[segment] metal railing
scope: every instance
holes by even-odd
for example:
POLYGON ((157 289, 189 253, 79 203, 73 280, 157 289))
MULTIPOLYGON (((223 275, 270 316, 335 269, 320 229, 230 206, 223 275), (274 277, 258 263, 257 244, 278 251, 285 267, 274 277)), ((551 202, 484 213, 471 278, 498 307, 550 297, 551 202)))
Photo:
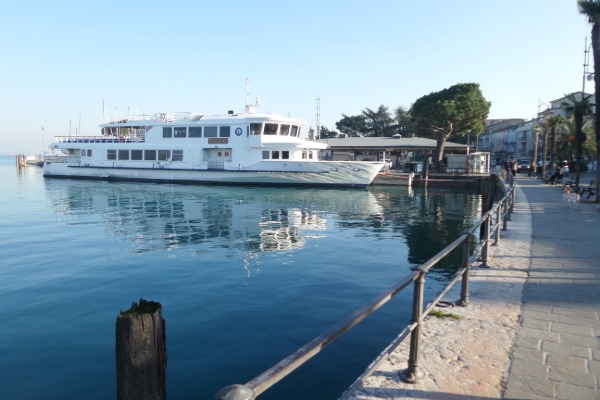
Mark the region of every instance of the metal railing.
MULTIPOLYGON (((505 196, 480 218, 475 224, 437 254, 402 278, 399 282, 357 310, 298 350, 245 384, 236 384, 225 387, 217 392, 215 400, 251 400, 256 398, 318 353, 342 335, 389 301, 413 282, 414 287, 413 292, 412 317, 411 322, 385 350, 382 354, 387 354, 394 349, 410 334, 408 368, 399 374, 402 380, 409 383, 416 383, 425 375, 420 363, 421 331, 424 315, 428 314, 454 285, 461 279, 461 295, 456 305, 467 306, 469 301, 469 273, 471 264, 477 256, 478 250, 471 256, 471 237, 478 229, 480 234, 479 257, 482 267, 488 267, 490 245, 498 245, 500 241, 500 230, 507 230, 507 224, 513 211, 515 199, 514 180, 511 174, 505 177, 509 185, 509 189, 505 196), (462 267, 455 276, 427 306, 423 307, 424 299, 425 277, 430 270, 459 246, 463 251, 462 267)), ((372 364, 362 376, 367 377, 373 372, 384 358, 380 358, 372 364)), ((359 378, 346 392, 341 398, 346 398, 361 383, 359 378)))

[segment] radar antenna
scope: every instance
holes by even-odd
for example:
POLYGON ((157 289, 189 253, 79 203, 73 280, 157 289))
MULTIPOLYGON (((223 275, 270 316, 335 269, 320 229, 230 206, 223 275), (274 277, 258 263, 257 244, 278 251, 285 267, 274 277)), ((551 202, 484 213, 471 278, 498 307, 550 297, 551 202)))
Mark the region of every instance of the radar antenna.
POLYGON ((261 103, 259 98, 257 96, 255 104, 249 104, 249 97, 250 93, 249 86, 249 81, 247 77, 246 82, 246 99, 245 112, 249 114, 250 114, 254 113, 255 109, 261 106, 261 103))

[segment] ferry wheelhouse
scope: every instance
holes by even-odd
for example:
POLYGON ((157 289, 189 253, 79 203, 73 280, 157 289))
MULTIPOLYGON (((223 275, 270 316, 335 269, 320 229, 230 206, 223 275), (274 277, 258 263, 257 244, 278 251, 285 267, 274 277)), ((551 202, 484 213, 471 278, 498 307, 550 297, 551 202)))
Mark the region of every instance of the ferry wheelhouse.
POLYGON ((101 124, 101 136, 59 136, 49 145, 51 153, 45 156, 44 177, 53 177, 176 182, 235 184, 317 186, 346 186, 355 187, 368 186, 384 165, 380 162, 344 161, 319 160, 319 153, 327 148, 327 144, 301 139, 301 131, 304 121, 267 113, 256 113, 248 105, 244 113, 229 112, 221 115, 202 115, 191 113, 160 113, 149 116, 133 116, 101 124))

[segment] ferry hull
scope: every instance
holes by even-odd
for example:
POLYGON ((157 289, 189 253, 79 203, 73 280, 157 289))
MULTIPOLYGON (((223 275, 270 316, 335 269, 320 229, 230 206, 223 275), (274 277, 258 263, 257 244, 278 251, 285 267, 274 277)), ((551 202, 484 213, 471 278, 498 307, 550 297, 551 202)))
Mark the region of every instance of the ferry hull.
POLYGON ((157 168, 105 167, 72 165, 60 163, 47 163, 44 167, 44 176, 54 178, 69 178, 115 180, 187 183, 198 183, 239 185, 292 186, 351 187, 364 187, 369 186, 379 171, 380 166, 361 163, 343 162, 318 162, 310 171, 294 170, 287 171, 251 170, 200 170, 157 168))

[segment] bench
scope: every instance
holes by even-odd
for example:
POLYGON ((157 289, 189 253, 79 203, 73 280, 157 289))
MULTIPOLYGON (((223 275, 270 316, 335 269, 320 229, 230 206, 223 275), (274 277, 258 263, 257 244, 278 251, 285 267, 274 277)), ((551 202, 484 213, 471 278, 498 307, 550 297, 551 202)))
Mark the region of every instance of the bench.
POLYGON ((582 198, 585 193, 588 193, 586 199, 588 199, 592 196, 596 194, 596 182, 595 180, 591 180, 590 184, 586 187, 584 187, 580 188, 580 194, 582 198))

